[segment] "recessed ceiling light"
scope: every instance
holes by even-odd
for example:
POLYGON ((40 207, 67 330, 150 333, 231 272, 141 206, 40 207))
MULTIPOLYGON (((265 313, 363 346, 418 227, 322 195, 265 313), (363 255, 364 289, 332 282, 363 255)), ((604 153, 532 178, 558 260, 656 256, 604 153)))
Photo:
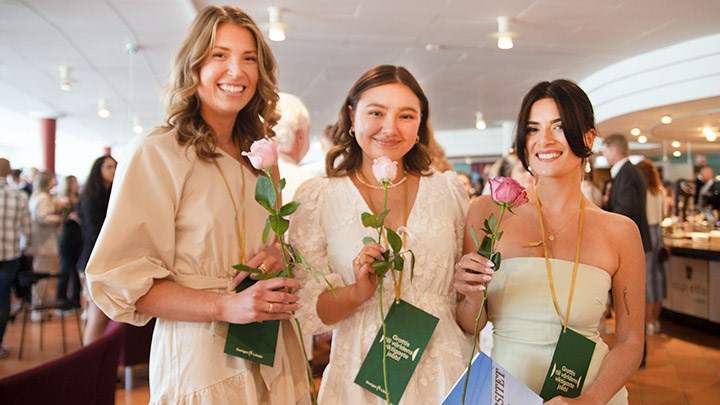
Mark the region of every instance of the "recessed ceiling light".
POLYGON ((665 114, 667 115, 662 116, 660 120, 662 124, 669 124, 672 122, 672 118, 669 114, 665 114))
POLYGON ((681 145, 682 144, 678 141, 676 140, 672 142, 671 145, 674 148, 679 148, 681 145))
POLYGON ((673 156, 676 157, 680 157, 682 153, 678 150, 676 150, 673 152, 673 156))
POLYGON ((642 135, 638 137, 638 142, 642 144, 647 143, 648 139, 645 135, 642 135))
POLYGON ((631 135, 636 136, 640 135, 641 131, 638 127, 635 127, 630 130, 631 135))

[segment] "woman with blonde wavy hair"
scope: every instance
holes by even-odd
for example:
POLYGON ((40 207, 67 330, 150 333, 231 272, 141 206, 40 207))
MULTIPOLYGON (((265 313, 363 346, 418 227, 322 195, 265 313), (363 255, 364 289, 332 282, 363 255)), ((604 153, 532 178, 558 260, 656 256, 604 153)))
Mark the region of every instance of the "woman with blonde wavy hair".
POLYGON ((135 139, 118 167, 107 217, 86 272, 92 296, 98 306, 115 320, 142 326, 156 316, 150 364, 150 404, 272 403, 292 404, 309 402, 302 356, 289 320, 299 307, 297 296, 289 291, 301 288, 296 280, 281 278, 259 281, 238 294, 232 291, 248 274, 235 272, 232 266, 239 263, 274 271, 284 268, 283 259, 275 243, 262 243, 261 236, 266 216, 263 208, 253 200, 258 174, 241 154, 255 140, 273 136, 272 127, 277 122, 276 105, 278 99, 274 58, 257 25, 244 11, 232 6, 208 6, 197 15, 173 61, 170 87, 167 94, 167 124, 135 139), (228 323, 243 324, 267 320, 281 320, 273 368, 223 354, 228 323))

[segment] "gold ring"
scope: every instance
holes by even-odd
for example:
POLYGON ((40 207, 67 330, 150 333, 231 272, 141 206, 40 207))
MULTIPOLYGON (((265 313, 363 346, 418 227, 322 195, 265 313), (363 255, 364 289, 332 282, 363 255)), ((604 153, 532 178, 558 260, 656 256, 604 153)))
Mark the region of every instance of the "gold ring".
POLYGON ((273 303, 270 302, 269 304, 269 308, 268 312, 271 313, 273 312, 273 303))
POLYGON ((262 263, 259 267, 260 271, 261 269, 262 274, 267 274, 268 272, 268 271, 267 267, 265 263, 262 263))

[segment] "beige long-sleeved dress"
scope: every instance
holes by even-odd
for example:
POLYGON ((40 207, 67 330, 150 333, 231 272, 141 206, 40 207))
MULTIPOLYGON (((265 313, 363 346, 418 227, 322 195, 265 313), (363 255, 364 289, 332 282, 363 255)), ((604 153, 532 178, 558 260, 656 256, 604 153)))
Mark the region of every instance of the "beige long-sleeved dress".
MULTIPOLYGON (((203 162, 196 157, 193 148, 184 148, 177 143, 175 130, 159 128, 146 135, 140 136, 133 141, 120 162, 113 186, 107 217, 86 271, 92 297, 100 308, 113 319, 137 325, 144 325, 151 317, 136 311, 135 302, 151 288, 154 279, 167 279, 195 289, 227 291, 233 270, 231 266, 239 262, 239 247, 234 225, 234 209, 221 176, 212 162, 203 162)), ((184 322, 158 319, 153 337, 150 362, 151 404, 292 404, 309 402, 307 383, 300 348, 290 323, 282 321, 274 367, 266 367, 223 353, 227 324, 223 322, 184 322)), ((246 210, 245 249, 248 259, 262 247, 261 239, 266 213, 254 200, 256 177, 236 160, 224 154, 217 160, 228 181, 239 210, 246 210)))

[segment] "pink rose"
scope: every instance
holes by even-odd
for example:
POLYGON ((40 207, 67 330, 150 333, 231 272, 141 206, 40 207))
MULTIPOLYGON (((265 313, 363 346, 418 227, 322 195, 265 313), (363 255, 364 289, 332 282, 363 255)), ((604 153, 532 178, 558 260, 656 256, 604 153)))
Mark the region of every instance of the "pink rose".
POLYGON ((516 180, 509 178, 499 176, 488 179, 490 187, 491 196, 494 201, 501 204, 506 204, 511 208, 515 208, 521 206, 529 201, 525 190, 516 180))
POLYGON ((387 181, 391 181, 395 179, 397 175, 397 166, 398 162, 392 160, 385 156, 381 157, 373 160, 372 172, 378 182, 382 183, 387 181))
POLYGON ((250 152, 242 152, 242 155, 248 157, 252 165, 255 169, 262 170, 269 168, 276 165, 278 158, 278 149, 277 144, 266 139, 261 139, 251 143, 250 152))

